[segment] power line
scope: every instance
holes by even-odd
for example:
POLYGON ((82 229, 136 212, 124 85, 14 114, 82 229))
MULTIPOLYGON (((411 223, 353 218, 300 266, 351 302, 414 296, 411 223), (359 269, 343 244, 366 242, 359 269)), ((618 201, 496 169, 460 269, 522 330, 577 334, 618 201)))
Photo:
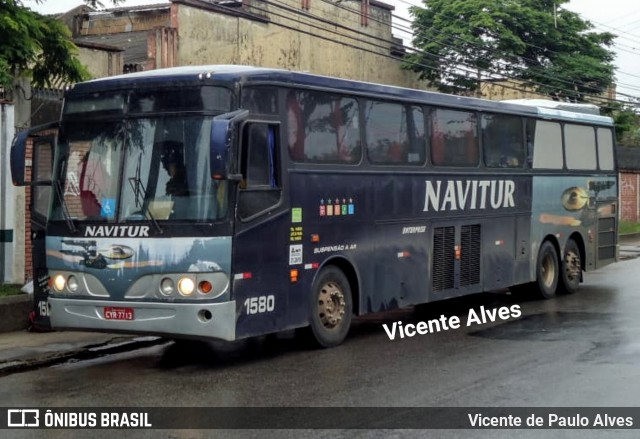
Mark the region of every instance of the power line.
MULTIPOLYGON (((342 40, 338 40, 307 31, 302 30, 285 24, 271 21, 272 24, 296 32, 309 35, 318 38, 366 52, 393 59, 397 61, 406 61, 399 57, 392 55, 370 50, 342 40)), ((301 15, 314 20, 318 20, 326 24, 329 23, 334 27, 338 27, 345 28, 345 26, 336 26, 335 21, 329 21, 322 17, 318 17, 307 12, 303 12, 289 6, 279 4, 265 0, 263 3, 269 4, 295 14, 301 15)), ((352 35, 344 34, 307 22, 304 24, 323 31, 327 34, 349 39, 361 43, 372 45, 389 50, 389 46, 384 46, 376 45, 370 41, 361 40, 353 37, 352 35)), ((252 9, 291 21, 300 23, 300 20, 286 15, 278 14, 274 11, 258 7, 253 4, 252 9)), ((354 32, 366 36, 370 39, 389 42, 374 35, 356 31, 354 32)), ((520 83, 518 83, 519 87, 511 86, 505 84, 501 84, 502 87, 519 91, 524 91, 520 83)), ((594 100, 607 103, 613 101, 602 97, 593 96, 594 100)), ((428 69, 434 70, 433 67, 414 62, 413 64, 428 69)), ((516 82, 511 79, 502 77, 497 79, 501 79, 510 82, 516 82)), ((490 78, 496 73, 488 71, 486 75, 490 78)), ((475 71, 466 70, 466 72, 475 74, 475 71)), ((564 91, 573 91, 568 89, 564 91)), ((350 29, 353 33, 353 29, 350 29)))
MULTIPOLYGON (((501 79, 516 83, 514 79, 510 77, 503 72, 488 71, 484 71, 496 79, 501 79), (499 75, 501 78, 495 78, 495 75, 499 75)), ((564 83, 570 86, 575 86, 575 83, 558 78, 543 74, 540 77, 543 77, 564 83)), ((502 62, 498 62, 498 65, 500 65, 507 69, 524 71, 524 68, 502 62)), ((343 5, 337 5, 339 8, 347 10, 359 16, 360 12, 358 11, 343 5)), ((468 42, 460 38, 459 36, 447 34, 443 32, 436 31, 445 36, 462 40, 463 41, 468 44, 468 42)), ((442 47, 449 48, 453 48, 452 46, 444 44, 438 41, 430 40, 442 47)), ((477 68, 474 66, 464 65, 468 69, 463 69, 465 72, 470 73, 477 74, 476 70, 469 72, 468 68, 477 68)), ((573 93, 573 89, 564 88, 558 91, 573 93)), ((547 85, 534 81, 529 81, 530 84, 542 86, 547 85)), ((521 88, 521 82, 516 82, 520 87, 515 89, 522 91, 527 91, 521 88)), ((596 95, 592 95, 592 98, 599 99, 606 99, 596 95)), ((384 24, 388 24, 378 19, 373 18, 373 20, 384 24)), ((477 48, 481 48, 483 50, 492 51, 489 49, 475 45, 477 48)), ((418 52, 425 52, 414 48, 409 49, 418 52)), ((582 86, 588 89, 588 84, 583 83, 582 86)), ((320 0, 326 3, 332 4, 326 0, 320 0)), ((392 28, 397 28, 397 26, 392 26, 392 28)), ((396 17, 393 13, 392 17, 396 17)), ((428 54, 432 56, 436 54, 428 54)), ((404 19, 404 21, 410 21, 405 19, 404 19)))

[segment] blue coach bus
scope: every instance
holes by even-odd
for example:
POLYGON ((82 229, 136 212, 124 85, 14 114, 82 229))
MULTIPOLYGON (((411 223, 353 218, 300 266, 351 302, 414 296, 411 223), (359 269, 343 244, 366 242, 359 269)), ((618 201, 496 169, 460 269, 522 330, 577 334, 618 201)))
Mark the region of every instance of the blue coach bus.
POLYGON ((41 205, 48 298, 36 308, 55 328, 164 335, 170 337, 233 340, 307 326, 321 347, 335 346, 345 339, 353 316, 503 288, 534 291, 545 298, 577 289, 584 273, 617 260, 617 181, 612 120, 595 113, 483 100, 273 69, 238 66, 176 67, 79 83, 67 92, 55 136, 37 137, 29 163, 29 132, 18 135, 12 147, 12 173, 15 185, 34 185, 35 206, 41 205))

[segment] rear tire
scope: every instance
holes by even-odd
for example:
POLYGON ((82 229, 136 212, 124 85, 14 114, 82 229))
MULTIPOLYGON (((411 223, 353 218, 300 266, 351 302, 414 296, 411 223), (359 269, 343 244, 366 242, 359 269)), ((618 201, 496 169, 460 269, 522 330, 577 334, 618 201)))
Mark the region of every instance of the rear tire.
POLYGON ((537 260, 536 271, 536 282, 533 284, 537 287, 536 292, 538 296, 545 299, 555 298, 558 287, 559 277, 559 267, 558 256, 555 247, 548 241, 544 241, 540 247, 537 260))
POLYGON ((581 254, 578 245, 573 239, 569 239, 565 247, 564 255, 562 261, 560 275, 559 289, 562 293, 569 294, 574 293, 579 287, 582 275, 581 254))
POLYGON ((335 266, 328 266, 320 271, 313 284, 312 291, 312 300, 310 304, 310 331, 313 338, 318 345, 325 348, 336 346, 342 343, 346 337, 351 325, 353 306, 350 284, 342 271, 335 266))

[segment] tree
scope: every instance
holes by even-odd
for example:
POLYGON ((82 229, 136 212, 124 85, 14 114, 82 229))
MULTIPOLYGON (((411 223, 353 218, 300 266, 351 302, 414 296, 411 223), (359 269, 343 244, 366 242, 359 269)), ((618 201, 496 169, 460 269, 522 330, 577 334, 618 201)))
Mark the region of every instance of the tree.
MULTIPOLYGON (((39 87, 51 87, 56 81, 75 82, 87 79, 89 75, 86 69, 77 58, 77 47, 73 44, 70 32, 64 24, 51 17, 41 15, 24 6, 21 0, 0 0, 0 87, 11 88, 15 77, 20 74, 27 74, 31 76, 33 85, 39 87)), ((86 0, 85 3, 94 6, 101 6, 99 0, 86 0)), ((113 4, 119 4, 122 0, 111 0, 113 4)))
POLYGON ((614 118, 616 137, 618 146, 633 147, 640 147, 640 118, 638 114, 637 103, 624 104, 615 102, 603 111, 603 114, 614 118))
POLYGON ((412 7, 414 37, 413 44, 417 51, 408 56, 405 67, 420 73, 420 77, 444 92, 466 92, 476 90, 482 79, 511 79, 519 81, 513 85, 529 85, 539 92, 561 100, 582 101, 586 95, 602 94, 614 79, 614 53, 611 49, 615 36, 610 33, 599 33, 592 31, 593 25, 573 12, 560 8, 567 0, 424 0, 425 8, 412 7))

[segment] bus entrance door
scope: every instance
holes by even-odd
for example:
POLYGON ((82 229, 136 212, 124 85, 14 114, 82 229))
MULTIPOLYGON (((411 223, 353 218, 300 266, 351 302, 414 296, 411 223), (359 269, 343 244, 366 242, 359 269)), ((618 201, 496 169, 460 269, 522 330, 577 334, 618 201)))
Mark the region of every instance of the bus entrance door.
POLYGON ((55 141, 55 136, 51 129, 31 132, 30 137, 32 145, 32 168, 31 185, 28 192, 30 196, 29 205, 31 215, 30 228, 32 264, 31 262, 32 275, 34 308, 30 317, 32 329, 39 330, 51 330, 48 305, 49 289, 48 283, 49 279, 46 261, 46 250, 45 246, 47 218, 51 194, 52 167, 55 141))

